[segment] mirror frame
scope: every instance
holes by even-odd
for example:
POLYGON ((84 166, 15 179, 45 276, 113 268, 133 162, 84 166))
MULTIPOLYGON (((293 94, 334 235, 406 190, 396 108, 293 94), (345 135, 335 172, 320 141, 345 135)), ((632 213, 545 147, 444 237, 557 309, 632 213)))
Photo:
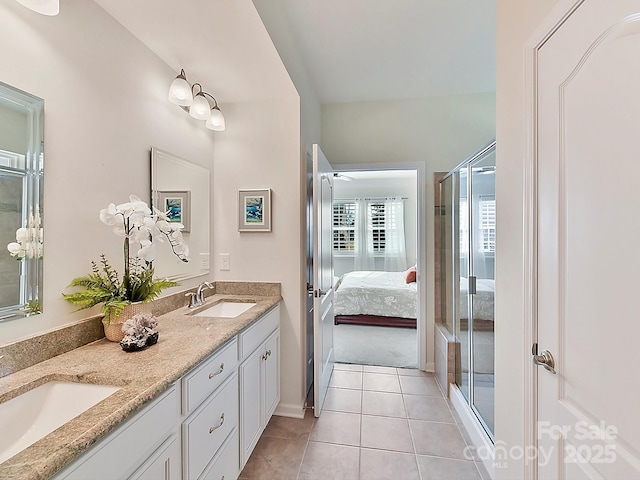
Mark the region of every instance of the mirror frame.
MULTIPOLYGON (((28 121, 28 143, 24 169, 0 166, 3 172, 23 177, 22 214, 22 226, 26 226, 30 212, 39 212, 41 220, 44 221, 43 196, 44 166, 44 100, 40 98, 4 83, 0 82, 0 98, 5 103, 13 104, 16 108, 26 112, 28 121)), ((43 268, 43 258, 38 257, 22 259, 22 273, 20 277, 20 294, 19 303, 15 305, 0 306, 0 321, 27 317, 42 312, 43 268)), ((6 252, 6 244, 0 247, 6 252)))

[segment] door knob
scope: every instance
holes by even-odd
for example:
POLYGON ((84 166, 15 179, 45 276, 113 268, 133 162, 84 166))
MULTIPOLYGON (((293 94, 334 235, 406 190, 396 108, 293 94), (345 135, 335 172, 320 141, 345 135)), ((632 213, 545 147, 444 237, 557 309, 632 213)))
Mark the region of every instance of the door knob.
POLYGON ((555 368, 555 363, 554 359, 552 355, 548 350, 544 350, 539 354, 537 354, 537 344, 534 344, 532 351, 532 357, 533 361, 536 365, 540 365, 553 374, 556 374, 555 368))

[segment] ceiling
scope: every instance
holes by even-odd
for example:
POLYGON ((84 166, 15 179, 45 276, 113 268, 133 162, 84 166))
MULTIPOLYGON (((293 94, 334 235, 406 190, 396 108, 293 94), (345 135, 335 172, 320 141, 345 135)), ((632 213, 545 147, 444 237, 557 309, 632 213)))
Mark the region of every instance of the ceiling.
MULTIPOLYGON (((215 96, 220 103, 251 101, 288 97, 295 91, 290 78, 251 0, 94 0, 106 11, 174 70, 177 74, 184 68, 190 83, 201 83, 204 90, 215 96)), ((171 82, 173 78, 167 78, 167 92, 171 82)))
MULTIPOLYGON (((389 100, 495 91, 495 0, 272 0, 262 3, 286 25, 322 103, 389 100)), ((199 82, 221 102, 252 101, 291 95, 292 83, 285 68, 273 68, 281 61, 251 0, 97 0, 95 1, 178 73, 181 68, 185 69, 190 82, 199 82)))
POLYGON ((495 91, 496 0, 281 0, 302 57, 322 103, 404 99, 495 91))

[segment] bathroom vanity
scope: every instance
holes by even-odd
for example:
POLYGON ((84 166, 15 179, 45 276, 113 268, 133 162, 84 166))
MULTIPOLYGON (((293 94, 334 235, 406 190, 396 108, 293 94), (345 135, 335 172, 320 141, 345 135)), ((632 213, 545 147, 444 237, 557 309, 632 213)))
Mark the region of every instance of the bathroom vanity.
POLYGON ((277 295, 216 294, 209 297, 205 305, 196 309, 181 308, 159 316, 159 343, 145 350, 133 353, 123 353, 118 344, 103 340, 90 344, 0 379, 0 402, 16 391, 25 391, 40 383, 57 380, 118 386, 119 390, 56 430, 0 465, 0 478, 110 479, 117 478, 153 479, 237 479, 279 401, 280 395, 279 385, 280 297, 278 288, 277 295), (197 314, 224 300, 256 304, 236 317, 214 317, 197 314))

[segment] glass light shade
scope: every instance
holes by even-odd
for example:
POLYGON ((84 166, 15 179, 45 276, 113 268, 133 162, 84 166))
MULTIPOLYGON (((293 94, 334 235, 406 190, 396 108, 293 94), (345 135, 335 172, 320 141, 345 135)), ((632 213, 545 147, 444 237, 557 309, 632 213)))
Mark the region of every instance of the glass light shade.
POLYGON ((220 109, 216 106, 211 110, 211 114, 210 118, 206 121, 206 127, 212 130, 217 131, 224 131, 226 127, 224 117, 220 109))
POLYGON ((26 7, 38 13, 50 16, 58 15, 59 11, 59 0, 16 0, 21 4, 26 7))
POLYGON ((182 106, 190 106, 193 102, 193 96, 192 92, 191 87, 182 74, 175 78, 170 87, 169 92, 168 98, 170 102, 182 106))
POLYGON ((208 120, 211 115, 211 108, 206 98, 202 93, 198 93, 194 98, 192 103, 189 109, 190 116, 199 120, 208 120))

